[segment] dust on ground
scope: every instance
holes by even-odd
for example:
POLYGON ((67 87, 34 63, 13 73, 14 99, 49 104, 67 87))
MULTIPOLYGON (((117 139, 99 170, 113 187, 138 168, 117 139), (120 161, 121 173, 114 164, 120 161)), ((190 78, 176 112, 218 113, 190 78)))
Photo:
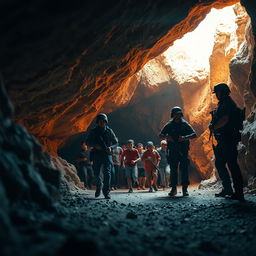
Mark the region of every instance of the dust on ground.
POLYGON ((68 214, 65 214, 65 222, 73 231, 60 250, 63 253, 74 247, 79 248, 92 255, 199 255, 255 255, 256 247, 256 196, 247 194, 245 203, 214 197, 215 190, 198 190, 196 186, 192 186, 189 189, 190 197, 182 197, 180 188, 176 198, 167 197, 168 191, 159 191, 155 193, 134 190, 134 193, 127 194, 127 190, 118 190, 111 193, 111 200, 106 200, 102 197, 94 199, 94 191, 89 191, 89 195, 74 195, 62 201, 68 214))

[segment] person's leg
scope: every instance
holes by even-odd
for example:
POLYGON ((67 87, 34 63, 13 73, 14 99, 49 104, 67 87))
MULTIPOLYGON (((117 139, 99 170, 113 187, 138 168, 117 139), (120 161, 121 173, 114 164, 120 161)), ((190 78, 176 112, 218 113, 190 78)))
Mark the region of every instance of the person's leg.
POLYGON ((87 166, 88 181, 88 186, 90 190, 92 187, 94 177, 92 167, 91 166, 87 166))
POLYGON ((166 180, 165 171, 165 167, 159 167, 159 173, 160 179, 160 183, 163 188, 163 190, 166 186, 166 180))
POLYGON ((88 170, 86 166, 83 167, 84 171, 84 183, 86 188, 88 188, 88 170))
POLYGON ((115 169, 114 165, 112 165, 111 172, 110 185, 111 183, 110 187, 111 185, 111 189, 114 189, 115 183, 115 169))
POLYGON ((96 190, 95 195, 97 198, 100 194, 102 186, 102 181, 100 173, 101 169, 102 164, 103 166, 103 158, 100 156, 96 156, 95 154, 93 164, 93 168, 95 180, 96 190))
POLYGON ((168 195, 171 196, 171 197, 176 195, 177 193, 178 177, 178 173, 179 159, 177 154, 173 153, 168 160, 168 161, 170 165, 170 184, 172 188, 168 195))
POLYGON ((157 187, 156 184, 157 186, 158 176, 158 171, 156 170, 152 170, 152 185, 155 191, 158 191, 157 187))
POLYGON ((120 166, 118 165, 114 165, 115 171, 115 181, 114 188, 117 189, 119 185, 119 174, 120 166))
POLYGON ((104 160, 103 177, 103 193, 105 197, 105 198, 109 197, 110 187, 111 176, 111 172, 113 168, 112 156, 110 155, 105 155, 104 160))
POLYGON ((138 170, 137 166, 133 166, 132 168, 131 166, 131 172, 133 184, 137 184, 138 186, 138 170))
POLYGON ((149 191, 152 192, 152 178, 151 171, 147 170, 146 173, 146 179, 149 187, 149 191))
POLYGON ((84 166, 80 165, 78 165, 77 168, 77 174, 79 178, 84 184, 85 188, 86 187, 86 183, 85 174, 84 166))
POLYGON ((159 171, 157 169, 157 179, 156 184, 159 188, 162 184, 161 183, 161 176, 159 171))
POLYGON ((172 159, 170 162, 170 167, 171 171, 170 176, 171 181, 170 182, 172 188, 176 188, 178 183, 178 168, 179 160, 177 159, 172 159))
POLYGON ((143 177, 142 180, 142 189, 145 190, 146 188, 146 181, 147 181, 146 177, 143 177))
POLYGON ((240 168, 237 162, 237 156, 238 154, 237 149, 237 145, 234 143, 229 146, 229 154, 227 163, 228 165, 229 170, 230 170, 233 182, 235 193, 238 197, 243 197, 243 180, 240 168))
POLYGON ((126 166, 125 169, 127 181, 128 188, 128 192, 132 192, 132 175, 131 168, 130 166, 126 166))
POLYGON ((216 194, 217 198, 219 196, 224 196, 229 194, 229 195, 233 193, 233 190, 231 184, 230 176, 228 171, 226 167, 227 159, 227 154, 226 150, 224 146, 225 146, 223 142, 219 142, 215 148, 214 152, 215 156, 215 166, 218 172, 218 174, 222 182, 223 187, 223 191, 222 191, 218 194, 216 194))
POLYGON ((188 196, 187 188, 188 188, 189 183, 188 166, 189 161, 188 156, 188 152, 183 152, 183 154, 180 159, 180 166, 181 178, 182 188, 183 196, 188 196))
POLYGON ((140 177, 138 177, 138 188, 136 189, 140 190, 142 186, 141 183, 142 185, 142 178, 140 177))

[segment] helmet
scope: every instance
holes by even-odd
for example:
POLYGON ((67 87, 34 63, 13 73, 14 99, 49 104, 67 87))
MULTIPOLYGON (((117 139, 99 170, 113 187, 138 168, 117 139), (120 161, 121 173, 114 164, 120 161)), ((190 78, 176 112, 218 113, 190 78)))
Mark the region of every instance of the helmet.
POLYGON ((215 85, 213 90, 212 93, 221 92, 224 94, 229 95, 231 91, 230 90, 227 84, 223 83, 221 83, 216 85, 215 85))
POLYGON ((100 122, 98 121, 100 120, 104 120, 107 124, 108 122, 108 118, 106 114, 102 113, 101 113, 97 115, 96 119, 96 123, 100 122))
POLYGON ((171 113, 171 117, 173 118, 176 113, 181 113, 183 117, 183 112, 181 108, 178 106, 176 106, 172 108, 171 113))
POLYGON ((152 141, 148 141, 147 144, 147 146, 151 145, 149 146, 154 146, 153 142, 152 141))

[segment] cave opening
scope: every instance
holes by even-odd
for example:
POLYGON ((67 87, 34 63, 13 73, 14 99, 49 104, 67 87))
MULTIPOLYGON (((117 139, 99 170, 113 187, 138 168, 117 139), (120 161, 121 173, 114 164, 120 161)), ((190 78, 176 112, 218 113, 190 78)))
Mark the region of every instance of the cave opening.
MULTIPOLYGON (((189 121, 195 129, 199 137, 191 143, 190 156, 191 160, 190 171, 192 182, 199 182, 203 179, 209 179, 214 174, 213 155, 211 145, 208 141, 209 133, 207 129, 210 121, 210 116, 209 112, 215 108, 217 101, 211 93, 214 85, 221 82, 227 83, 231 87, 232 96, 240 107, 245 105, 243 93, 232 81, 229 64, 235 59, 246 42, 246 28, 249 22, 249 17, 243 7, 239 3, 220 9, 212 8, 203 21, 193 30, 174 42, 165 52, 146 63, 140 70, 121 85, 128 88, 126 92, 128 95, 125 103, 120 104, 110 101, 105 103, 99 111, 109 113, 110 125, 114 130, 121 144, 125 144, 127 140, 131 138, 138 142, 145 144, 148 140, 152 140, 158 146, 160 142, 158 136, 160 129, 170 118, 170 109, 174 106, 179 105, 184 109, 185 119, 189 121)), ((70 162, 75 163, 74 159, 79 150, 77 146, 86 134, 82 133, 73 136, 64 143, 59 150, 59 154, 70 162)), ((93 121, 87 130, 95 125, 93 121)))

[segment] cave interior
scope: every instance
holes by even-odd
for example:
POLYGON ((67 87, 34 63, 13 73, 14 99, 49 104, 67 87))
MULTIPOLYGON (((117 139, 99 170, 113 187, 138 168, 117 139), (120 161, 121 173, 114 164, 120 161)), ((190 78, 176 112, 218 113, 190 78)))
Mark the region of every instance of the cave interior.
POLYGON ((74 249, 93 255, 110 255, 115 251, 117 255, 140 255, 144 253, 162 255, 234 255, 238 252, 253 255, 255 251, 256 175, 256 66, 255 62, 256 14, 256 4, 253 0, 137 1, 57 1, 41 0, 24 2, 3 0, 0 4, 2 15, 0 26, 2 33, 0 60, 1 83, 0 106, 0 197, 1 201, 0 216, 0 251, 2 255, 71 255, 74 249), (184 117, 196 130, 198 136, 190 145, 190 155, 191 197, 187 199, 171 200, 162 192, 153 196, 141 193, 128 194, 122 190, 113 192, 113 200, 94 200, 94 191, 88 191, 77 175, 76 160, 80 144, 94 125, 97 113, 106 112, 121 145, 131 138, 144 144, 151 139, 158 146, 160 142, 158 135, 162 127, 170 118, 170 109, 178 104, 184 111, 184 117), (209 138, 210 111, 217 107, 217 101, 212 92, 214 85, 221 82, 229 84, 232 97, 240 108, 246 108, 246 119, 243 124, 242 139, 238 146, 238 162, 242 172, 247 200, 246 204, 235 204, 214 199, 211 195, 221 187, 214 163, 212 147, 209 138), (219 226, 225 226, 225 233, 219 226))

